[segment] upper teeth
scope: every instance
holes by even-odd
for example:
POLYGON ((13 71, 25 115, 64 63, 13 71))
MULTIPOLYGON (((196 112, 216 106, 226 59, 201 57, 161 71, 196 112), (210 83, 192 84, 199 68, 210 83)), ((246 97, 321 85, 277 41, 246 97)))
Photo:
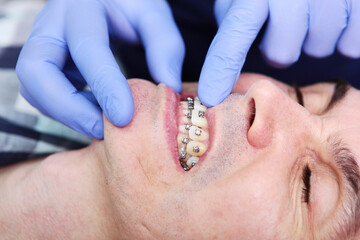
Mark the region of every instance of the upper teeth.
POLYGON ((189 97, 186 102, 181 102, 181 105, 185 108, 184 113, 184 117, 181 118, 182 123, 180 123, 179 130, 178 140, 179 150, 179 157, 182 166, 186 171, 192 168, 198 161, 200 156, 201 156, 206 152, 207 148, 205 144, 199 141, 204 141, 208 140, 209 134, 202 128, 206 128, 208 125, 205 115, 207 109, 200 101, 196 96, 194 100, 189 97))

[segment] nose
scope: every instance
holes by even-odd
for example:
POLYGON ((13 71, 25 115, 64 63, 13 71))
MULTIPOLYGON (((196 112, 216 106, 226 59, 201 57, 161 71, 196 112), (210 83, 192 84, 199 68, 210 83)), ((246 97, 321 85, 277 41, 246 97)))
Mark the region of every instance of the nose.
POLYGON ((255 113, 253 122, 250 127, 247 134, 248 141, 254 148, 264 148, 272 144, 275 139, 281 137, 290 137, 297 133, 295 132, 307 122, 306 118, 310 117, 311 114, 281 89, 271 82, 267 80, 260 80, 253 84, 246 94, 246 98, 253 102, 254 104, 255 113))

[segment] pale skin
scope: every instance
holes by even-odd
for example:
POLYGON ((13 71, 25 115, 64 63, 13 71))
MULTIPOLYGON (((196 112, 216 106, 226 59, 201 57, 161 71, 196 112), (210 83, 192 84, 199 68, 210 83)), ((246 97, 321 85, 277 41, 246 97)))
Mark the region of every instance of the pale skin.
MULTIPOLYGON (((218 106, 208 110, 207 117, 212 128, 209 150, 195 167, 188 172, 183 171, 179 165, 169 136, 176 138, 176 133, 169 133, 164 127, 175 123, 168 114, 166 103, 175 101, 176 97, 165 85, 156 86, 146 81, 129 80, 135 100, 135 115, 130 125, 123 128, 115 127, 105 118, 105 140, 94 140, 90 146, 84 149, 51 155, 45 159, 38 159, 0 169, 0 236, 5 239, 330 239, 336 236, 334 224, 344 218, 341 214, 345 205, 356 210, 353 203, 347 199, 345 178, 336 165, 329 150, 334 136, 341 138, 357 160, 360 155, 359 143, 360 129, 360 91, 351 88, 343 99, 322 115, 334 91, 334 85, 329 83, 315 84, 302 89, 305 108, 298 104, 293 88, 265 76, 254 74, 242 74, 233 91, 245 95, 233 94, 218 106), (309 202, 304 202, 303 191, 303 170, 306 165, 311 170, 309 202), (249 119, 254 112, 249 109, 252 99, 256 105, 254 122, 250 124, 249 119)), ((358 227, 348 226, 350 234, 345 239, 359 238, 358 227)), ((184 89, 194 95, 195 85, 186 85, 184 89)), ((356 192, 351 199, 357 198, 356 192)))

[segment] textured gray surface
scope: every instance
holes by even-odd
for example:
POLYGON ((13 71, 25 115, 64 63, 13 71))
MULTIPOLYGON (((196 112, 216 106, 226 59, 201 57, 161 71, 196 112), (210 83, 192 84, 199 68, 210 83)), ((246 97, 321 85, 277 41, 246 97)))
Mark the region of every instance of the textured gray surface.
MULTIPOLYGON (((90 139, 59 123, 43 115, 29 104, 21 95, 19 92, 20 83, 16 75, 14 67, 10 68, 6 61, 10 61, 9 56, 1 57, 8 49, 19 49, 27 39, 36 15, 43 5, 45 1, 35 0, 0 0, 0 166, 24 160, 44 154, 52 153, 85 146, 91 142, 90 139)), ((12 61, 17 59, 17 55, 11 57, 12 61)), ((19 51, 7 52, 17 54, 19 51)))

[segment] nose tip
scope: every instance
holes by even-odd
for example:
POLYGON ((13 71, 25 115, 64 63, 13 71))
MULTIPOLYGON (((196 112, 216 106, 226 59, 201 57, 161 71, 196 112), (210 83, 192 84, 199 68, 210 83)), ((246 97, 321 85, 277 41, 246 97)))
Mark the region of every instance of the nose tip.
POLYGON ((264 148, 272 144, 273 137, 276 120, 282 118, 279 118, 279 114, 286 114, 284 113, 279 113, 285 100, 283 96, 285 96, 281 89, 268 80, 259 80, 250 88, 246 95, 250 99, 254 100, 255 110, 255 115, 254 120, 248 131, 247 135, 249 143, 253 146, 257 148, 264 148))

